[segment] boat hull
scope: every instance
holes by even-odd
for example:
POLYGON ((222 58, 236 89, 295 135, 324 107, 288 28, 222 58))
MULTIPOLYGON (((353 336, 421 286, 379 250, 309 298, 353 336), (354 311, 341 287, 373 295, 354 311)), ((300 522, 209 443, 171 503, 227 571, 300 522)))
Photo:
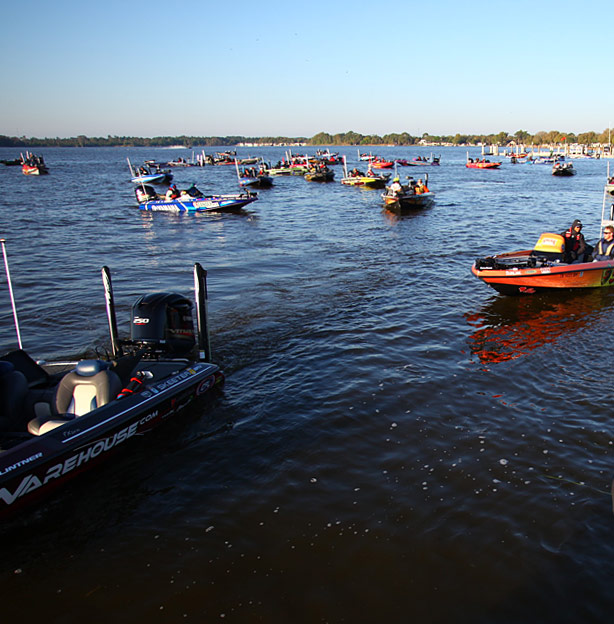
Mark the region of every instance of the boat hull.
POLYGON ((476 261, 471 268, 473 275, 502 294, 509 295, 534 294, 541 291, 569 289, 609 287, 614 285, 614 260, 571 264, 553 263, 549 265, 530 267, 525 265, 530 257, 531 250, 497 255, 484 260, 493 261, 494 268, 480 266, 480 261, 476 261))
POLYGON ((139 204, 139 209, 146 211, 181 212, 193 213, 204 212, 229 212, 238 211, 258 199, 256 193, 249 193, 238 195, 225 195, 196 198, 189 200, 176 199, 167 201, 165 200, 156 200, 143 202, 139 204))
POLYGON ((374 177, 366 176, 359 176, 355 177, 342 178, 341 182, 342 184, 350 186, 362 187, 375 189, 384 188, 390 176, 378 176, 374 177))
POLYGON ((139 184, 167 184, 173 179, 173 175, 169 173, 163 173, 159 174, 155 174, 136 176, 131 179, 132 183, 139 184))
POLYGON ((306 173, 304 176, 305 180, 309 181, 318 182, 329 182, 334 180, 334 171, 328 171, 326 172, 306 173))
POLYGON ((24 164, 22 167, 22 173, 25 175, 44 175, 49 173, 48 169, 44 166, 32 166, 24 164))
POLYGON ((406 164, 413 166, 439 166, 440 162, 438 160, 428 161, 424 161, 414 160, 406 164))
POLYGON ((575 169, 574 169, 570 167, 569 168, 565 167, 567 168, 553 168, 552 175, 554 176, 563 177, 567 177, 574 176, 576 173, 575 169))
POLYGON ((194 400, 209 393, 223 384, 223 376, 216 365, 202 362, 176 364, 177 372, 161 378, 141 392, 111 402, 83 416, 70 421, 59 427, 0 453, 0 517, 4 518, 54 492, 58 487, 112 455, 114 451, 124 447, 131 438, 148 433, 174 416, 194 400))
POLYGON ((287 167, 279 167, 268 169, 268 174, 274 176, 283 176, 300 175, 302 176, 309 171, 309 167, 301 165, 294 165, 287 167))
POLYGON ((466 167, 468 168, 481 169, 495 169, 499 168, 502 163, 498 162, 489 162, 487 163, 466 163, 466 167))
POLYGON ((433 204, 435 195, 431 192, 419 194, 407 195, 396 197, 390 196, 385 194, 381 196, 387 209, 397 213, 411 212, 429 207, 433 204))
POLYGON ((255 177, 247 176, 239 178, 239 183, 241 187, 266 188, 270 188, 273 184, 273 180, 271 176, 261 175, 263 176, 253 176, 255 177))

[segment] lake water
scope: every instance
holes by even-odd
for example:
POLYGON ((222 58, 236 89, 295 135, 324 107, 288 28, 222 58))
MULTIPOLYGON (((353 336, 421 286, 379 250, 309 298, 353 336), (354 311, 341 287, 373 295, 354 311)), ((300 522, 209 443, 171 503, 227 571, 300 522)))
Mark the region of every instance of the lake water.
MULTIPOLYGON (((190 294, 194 261, 207 269, 213 358, 227 373, 223 396, 191 412, 78 481, 38 509, 4 525, 1 531, 0 593, 5 621, 89 622, 443 622, 606 622, 613 607, 614 548, 611 485, 614 469, 610 341, 614 327, 614 292, 604 290, 505 298, 470 275, 474 258, 533 246, 543 231, 561 232, 580 217, 589 243, 598 239, 607 161, 577 160, 574 178, 554 178, 550 166, 503 164, 499 170, 466 170, 466 148, 434 148, 442 166, 399 168, 401 176, 427 174, 437 201, 430 209, 400 218, 383 210, 379 191, 343 187, 338 166, 335 181, 325 185, 282 177, 242 214, 179 215, 138 211, 126 161, 191 157, 187 149, 40 149, 51 175, 27 178, 15 167, 0 168, 0 235, 6 239, 24 347, 37 358, 77 355, 109 342, 100 267, 111 267, 121 335, 128 332, 130 306, 140 294, 160 290, 190 294)), ((179 187, 195 182, 205 193, 237 191, 234 166, 174 170, 179 187)), ((5 351, 16 344, 6 282, 2 277, 1 343, 5 351)), ((430 156, 431 148, 374 149, 384 157, 430 156)), ((239 148, 239 156, 260 155, 273 162, 284 155, 283 148, 239 148)), ((358 164, 356 148, 340 148, 351 166, 358 164)), ((15 158, 18 150, 0 149, 0 158, 15 158)))

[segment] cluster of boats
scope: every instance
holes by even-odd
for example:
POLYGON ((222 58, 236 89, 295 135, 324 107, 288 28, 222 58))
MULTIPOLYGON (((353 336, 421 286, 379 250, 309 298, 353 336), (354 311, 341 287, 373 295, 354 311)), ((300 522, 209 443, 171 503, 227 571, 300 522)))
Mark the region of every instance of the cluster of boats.
MULTIPOLYGON (((272 166, 262 160, 254 162, 252 166, 240 167, 238 158, 234 160, 238 183, 242 192, 237 194, 204 196, 193 184, 189 189, 180 190, 172 184, 165 193, 158 193, 152 185, 168 184, 172 178, 172 172, 151 161, 146 161, 142 167, 135 169, 129 161, 132 182, 138 185, 135 189, 135 196, 140 209, 150 211, 195 212, 240 210, 258 199, 258 194, 250 189, 271 187, 275 176, 301 176, 309 182, 332 182, 336 174, 330 166, 343 162, 343 176, 340 183, 348 186, 387 190, 382 196, 385 207, 395 212, 402 212, 426 207, 433 203, 434 193, 422 190, 422 180, 415 181, 411 176, 407 176, 408 183, 393 189, 386 187, 392 174, 373 172, 374 163, 388 163, 392 166, 394 162, 370 157, 367 172, 356 169, 348 170, 346 158, 328 152, 318 152, 315 156, 286 154, 284 158, 272 166)), ((439 159, 421 159, 424 164, 439 164, 439 159)))
MULTIPOLYGON (((105 459, 136 436, 142 436, 181 412, 186 406, 199 399, 214 396, 225 380, 222 371, 211 361, 206 300, 206 272, 197 262, 194 266, 194 301, 178 293, 159 292, 140 296, 131 308, 130 337, 119 339, 110 270, 101 267, 111 348, 104 355, 75 361, 40 362, 23 350, 4 239, 0 239, 14 317, 18 348, 0 356, 0 517, 14 514, 105 459)), ((205 196, 193 185, 181 192, 172 182, 172 172, 163 165, 148 160, 138 170, 128 162, 140 210, 188 212, 238 210, 259 199, 248 187, 272 184, 274 175, 302 175, 307 181, 332 181, 335 175, 329 165, 343 163, 342 185, 385 190, 381 195, 385 208, 400 213, 422 209, 433 204, 435 195, 428 189, 428 172, 418 181, 409 175, 404 185, 396 173, 390 185, 391 174, 372 171, 376 161, 370 156, 366 172, 347 168, 347 161, 329 153, 314 157, 289 155, 274 168, 257 159, 247 163, 234 159, 241 193, 205 196), (171 184, 164 193, 158 193, 153 185, 171 184)), ((532 249, 501 253, 476 259, 471 268, 473 275, 500 293, 507 295, 531 294, 545 290, 614 287, 614 259, 569 261, 563 234, 543 233, 532 249)), ((614 226, 614 179, 608 174, 604 190, 601 226, 614 226)), ((45 165, 41 158, 27 154, 19 163, 45 165)), ((467 160, 475 168, 492 168, 501 164, 467 160)), ((568 163, 557 162, 555 166, 566 170, 568 163)), ((421 161, 433 167, 433 158, 421 161)))

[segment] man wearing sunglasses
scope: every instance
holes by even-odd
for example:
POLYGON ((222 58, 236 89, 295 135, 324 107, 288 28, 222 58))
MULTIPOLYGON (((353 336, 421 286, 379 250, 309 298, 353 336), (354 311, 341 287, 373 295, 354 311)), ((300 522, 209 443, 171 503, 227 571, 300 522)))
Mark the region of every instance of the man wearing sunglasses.
POLYGON ((603 238, 597 243, 591 256, 591 259, 596 261, 611 260, 614 258, 614 226, 608 225, 604 227, 603 238))

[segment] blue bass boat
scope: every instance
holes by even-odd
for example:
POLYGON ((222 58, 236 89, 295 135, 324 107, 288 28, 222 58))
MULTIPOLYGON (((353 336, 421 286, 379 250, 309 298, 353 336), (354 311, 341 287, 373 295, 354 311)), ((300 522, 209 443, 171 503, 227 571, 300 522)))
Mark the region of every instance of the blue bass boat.
POLYGON ((199 212, 236 212, 258 199, 257 193, 248 191, 236 194, 204 196, 194 185, 186 191, 181 191, 175 198, 171 194, 163 195, 157 194, 151 186, 142 186, 134 190, 140 209, 149 211, 184 212, 192 213, 199 212))

